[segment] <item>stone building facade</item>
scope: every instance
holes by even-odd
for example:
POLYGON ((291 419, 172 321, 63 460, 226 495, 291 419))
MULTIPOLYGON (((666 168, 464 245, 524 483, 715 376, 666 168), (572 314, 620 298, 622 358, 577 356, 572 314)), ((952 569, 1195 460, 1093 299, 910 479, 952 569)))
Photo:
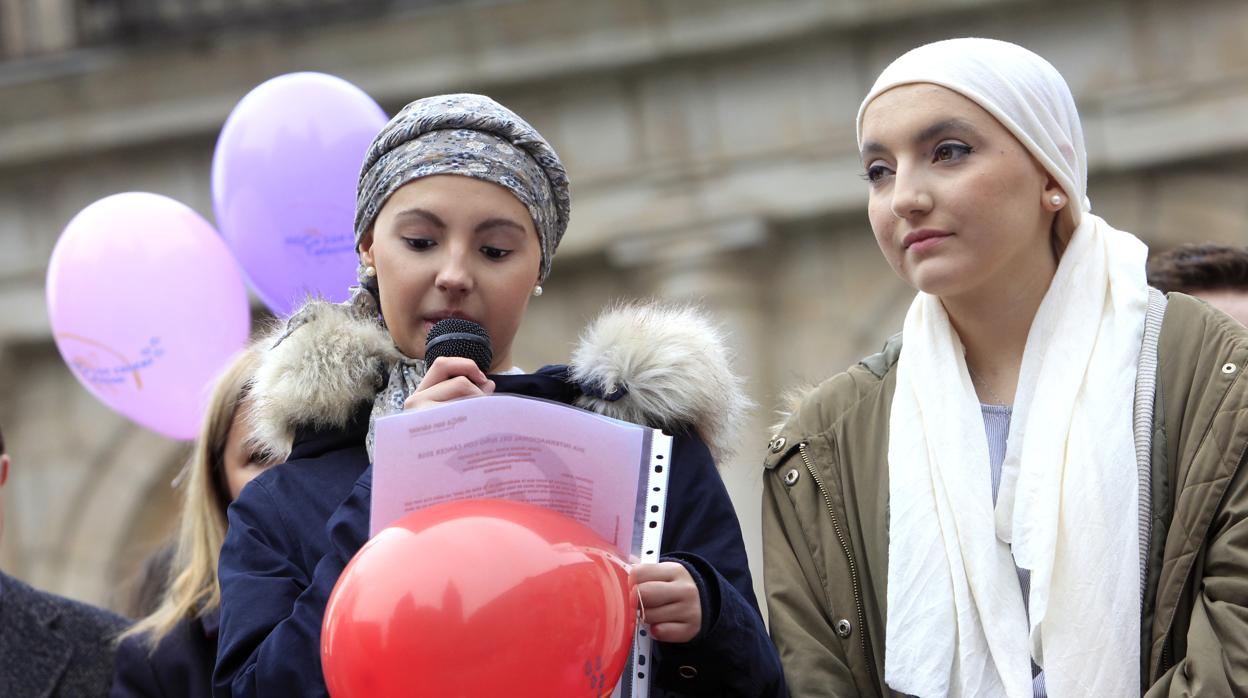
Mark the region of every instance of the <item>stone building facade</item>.
MULTIPOLYGON (((525 116, 555 143, 574 178, 574 216, 543 297, 534 300, 517 341, 517 360, 526 367, 565 360, 581 327, 612 299, 654 296, 705 303, 731 335, 739 369, 758 405, 735 460, 722 466, 749 542, 760 593, 759 500, 761 454, 784 389, 838 372, 898 330, 912 292, 893 276, 875 246, 865 215, 866 191, 855 152, 853 120, 859 100, 884 64, 914 45, 950 36, 990 36, 1022 43, 1050 59, 1067 77, 1079 103, 1089 141, 1093 210, 1159 248, 1188 241, 1248 242, 1248 4, 1238 0, 926 0, 524 0, 365 3, 350 13, 309 0, 306 13, 277 15, 200 25, 177 14, 215 3, 0 0, 0 418, 15 466, 6 497, 0 567, 41 587, 119 609, 139 560, 169 531, 175 507, 170 484, 188 449, 116 417, 77 385, 51 340, 42 291, 48 258, 62 227, 83 206, 114 192, 143 189, 175 197, 211 217, 209 174, 214 140, 229 110, 251 87, 274 75, 306 69, 332 73, 358 84, 392 112, 413 97, 452 91, 487 92, 525 116), (160 14, 123 32, 104 9, 129 5, 167 8, 169 32, 162 36, 160 14)), ((264 9, 266 0, 219 5, 264 9)))

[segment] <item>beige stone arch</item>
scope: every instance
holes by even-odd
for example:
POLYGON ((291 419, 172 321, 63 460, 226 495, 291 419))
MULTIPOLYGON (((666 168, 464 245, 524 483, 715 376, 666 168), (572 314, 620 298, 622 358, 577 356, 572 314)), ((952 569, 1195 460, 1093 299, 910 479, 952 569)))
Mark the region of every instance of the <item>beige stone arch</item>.
POLYGON ((131 582, 143 561, 174 529, 178 508, 177 499, 170 483, 185 462, 189 449, 188 444, 163 437, 135 425, 127 425, 111 451, 103 455, 97 471, 81 483, 62 529, 65 533, 63 567, 56 573, 62 593, 110 608, 122 609, 131 582))

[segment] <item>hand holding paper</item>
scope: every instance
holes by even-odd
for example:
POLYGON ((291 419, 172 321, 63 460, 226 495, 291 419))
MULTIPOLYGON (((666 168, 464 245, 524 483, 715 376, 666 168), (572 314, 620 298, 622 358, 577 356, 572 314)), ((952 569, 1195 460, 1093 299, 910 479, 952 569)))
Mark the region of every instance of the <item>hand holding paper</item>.
POLYGON ((701 602, 697 585, 688 571, 682 564, 674 561, 634 565, 630 572, 630 583, 635 585, 642 609, 642 621, 649 625, 651 634, 655 639, 663 642, 680 643, 688 642, 695 638, 700 630, 702 621, 701 602))

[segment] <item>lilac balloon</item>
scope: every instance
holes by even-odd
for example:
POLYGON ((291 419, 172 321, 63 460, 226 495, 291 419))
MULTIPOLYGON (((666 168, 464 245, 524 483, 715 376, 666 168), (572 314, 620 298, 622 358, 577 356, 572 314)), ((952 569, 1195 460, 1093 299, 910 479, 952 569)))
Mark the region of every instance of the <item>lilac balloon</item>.
POLYGON ((329 75, 307 72, 283 75, 264 82, 245 96, 231 112, 219 137, 213 159, 212 190, 216 222, 258 296, 276 314, 287 315, 311 295, 342 302, 355 282, 356 258, 353 227, 357 176, 368 146, 388 120, 383 110, 365 93, 347 81, 329 75))
POLYGON ((62 356, 82 384, 109 407, 141 425, 174 439, 193 439, 197 433, 209 387, 234 354, 244 346, 251 326, 247 291, 234 259, 214 228, 188 206, 156 194, 131 192, 109 196, 90 205, 72 219, 58 240, 49 262, 46 295, 53 336, 62 356))

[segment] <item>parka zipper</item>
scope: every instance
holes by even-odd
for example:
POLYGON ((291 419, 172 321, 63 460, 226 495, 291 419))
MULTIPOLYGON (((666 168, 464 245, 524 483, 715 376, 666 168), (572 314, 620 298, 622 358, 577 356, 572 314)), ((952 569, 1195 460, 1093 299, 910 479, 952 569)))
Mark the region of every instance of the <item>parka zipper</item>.
POLYGON ((830 498, 818 474, 814 468, 807 454, 807 442, 798 443, 800 456, 807 470, 816 484, 824 501, 835 532, 848 563, 852 591, 856 607, 859 634, 868 672, 873 683, 878 685, 874 663, 873 653, 869 645, 865 614, 855 562, 848 543, 837 518, 830 498))

